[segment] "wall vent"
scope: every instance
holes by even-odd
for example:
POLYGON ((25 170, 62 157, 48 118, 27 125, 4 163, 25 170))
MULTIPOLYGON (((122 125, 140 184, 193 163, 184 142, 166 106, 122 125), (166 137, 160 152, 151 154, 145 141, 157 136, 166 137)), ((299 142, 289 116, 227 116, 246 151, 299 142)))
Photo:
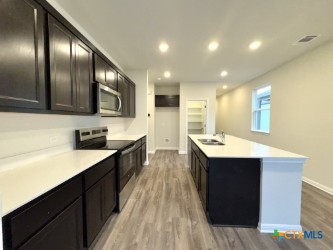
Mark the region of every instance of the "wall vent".
POLYGON ((302 44, 307 43, 318 37, 320 35, 309 35, 305 36, 298 40, 295 44, 302 44))

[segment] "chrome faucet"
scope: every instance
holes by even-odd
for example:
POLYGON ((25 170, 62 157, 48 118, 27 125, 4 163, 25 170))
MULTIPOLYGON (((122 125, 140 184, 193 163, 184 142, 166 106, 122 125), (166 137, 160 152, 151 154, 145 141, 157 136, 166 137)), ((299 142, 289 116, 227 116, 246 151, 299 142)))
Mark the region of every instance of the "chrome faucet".
POLYGON ((221 139, 222 142, 225 143, 225 133, 222 129, 218 135, 221 139))

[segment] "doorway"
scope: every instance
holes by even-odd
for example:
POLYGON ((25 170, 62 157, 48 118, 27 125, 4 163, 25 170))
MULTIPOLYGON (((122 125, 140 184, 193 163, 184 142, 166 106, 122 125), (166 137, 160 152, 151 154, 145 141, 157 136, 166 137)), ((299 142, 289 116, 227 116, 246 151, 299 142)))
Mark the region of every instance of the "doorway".
POLYGON ((187 135, 192 134, 206 134, 207 122, 207 100, 187 100, 187 135))

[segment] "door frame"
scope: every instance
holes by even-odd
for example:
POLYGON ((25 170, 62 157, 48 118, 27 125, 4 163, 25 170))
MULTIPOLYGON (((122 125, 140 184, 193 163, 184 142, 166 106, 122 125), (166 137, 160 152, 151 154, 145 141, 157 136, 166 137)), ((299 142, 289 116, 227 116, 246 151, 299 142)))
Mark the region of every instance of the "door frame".
POLYGON ((206 112, 205 116, 206 124, 206 134, 207 132, 207 125, 208 121, 207 116, 208 118, 208 112, 207 112, 209 104, 209 100, 206 98, 187 98, 186 101, 186 107, 185 124, 185 128, 186 132, 185 135, 186 147, 186 151, 187 153, 188 145, 188 113, 188 101, 205 101, 206 103, 206 112))

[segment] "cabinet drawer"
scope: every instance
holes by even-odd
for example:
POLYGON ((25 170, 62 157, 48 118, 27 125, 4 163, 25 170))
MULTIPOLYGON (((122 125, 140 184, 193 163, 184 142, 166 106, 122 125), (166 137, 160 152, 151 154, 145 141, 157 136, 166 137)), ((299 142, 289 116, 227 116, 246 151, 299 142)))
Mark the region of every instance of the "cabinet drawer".
POLYGON ((62 212, 53 220, 40 231, 20 247, 17 249, 21 250, 30 249, 39 250, 49 249, 47 250, 66 249, 83 249, 83 236, 82 205, 82 199, 81 197, 73 203, 62 212))
POLYGON ((115 167, 115 157, 113 156, 97 164, 90 169, 84 173, 84 189, 87 190, 100 179, 115 167))
POLYGON ((135 147, 134 145, 133 151, 138 150, 136 149, 140 148, 142 143, 141 144, 141 139, 137 140, 135 143, 135 147))
POLYGON ((142 143, 142 144, 146 143, 146 136, 145 136, 141 139, 142 143))
POLYGON ((43 227, 46 223, 52 219, 78 197, 82 194, 82 181, 81 177, 76 177, 75 179, 65 184, 36 203, 32 204, 32 205, 15 216, 11 217, 7 223, 3 223, 8 225, 11 232, 7 232, 6 236, 10 238, 8 242, 11 242, 12 247, 16 247, 38 230, 43 227), (6 224, 8 223, 11 225, 6 224))
POLYGON ((199 154, 199 159, 201 163, 205 169, 206 170, 208 170, 207 165, 208 165, 207 162, 208 160, 203 152, 200 151, 199 154))
POLYGON ((198 147, 195 143, 191 143, 192 147, 192 149, 199 158, 200 151, 198 147))

